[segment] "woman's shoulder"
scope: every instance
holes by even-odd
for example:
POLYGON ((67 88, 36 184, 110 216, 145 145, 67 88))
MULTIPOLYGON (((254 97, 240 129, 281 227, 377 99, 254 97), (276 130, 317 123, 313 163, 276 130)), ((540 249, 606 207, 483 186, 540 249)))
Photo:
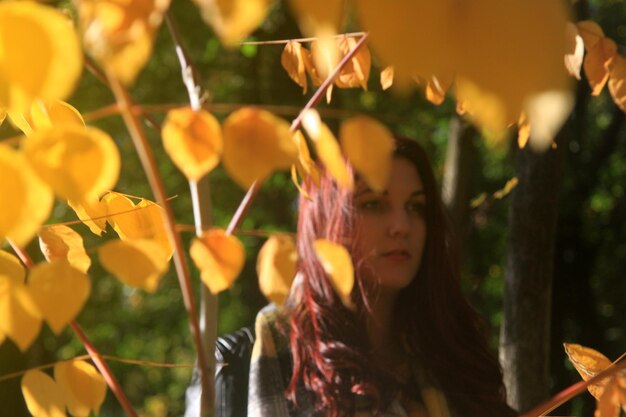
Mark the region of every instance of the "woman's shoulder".
POLYGON ((260 356, 269 357, 274 357, 288 349, 289 339, 289 319, 286 311, 281 307, 271 304, 260 310, 256 317, 255 324, 256 341, 252 354, 253 358, 260 356))

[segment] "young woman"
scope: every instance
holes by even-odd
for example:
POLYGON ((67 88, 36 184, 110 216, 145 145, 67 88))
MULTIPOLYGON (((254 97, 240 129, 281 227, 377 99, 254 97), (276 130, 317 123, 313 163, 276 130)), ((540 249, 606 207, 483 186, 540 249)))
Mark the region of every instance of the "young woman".
POLYGON ((416 142, 408 139, 397 139, 389 185, 383 193, 373 192, 357 175, 354 193, 338 187, 328 175, 323 175, 319 187, 309 183, 306 188, 311 200, 300 198, 297 243, 299 255, 298 276, 286 306, 281 309, 266 309, 257 316, 256 339, 251 360, 248 411, 248 416, 400 416, 461 417, 512 416, 516 413, 506 405, 500 366, 489 350, 481 322, 462 294, 459 282, 459 271, 451 235, 432 170, 424 151, 416 142), (351 254, 355 268, 355 285, 352 295, 355 310, 346 308, 335 292, 314 252, 312 243, 319 237, 343 244, 351 254))

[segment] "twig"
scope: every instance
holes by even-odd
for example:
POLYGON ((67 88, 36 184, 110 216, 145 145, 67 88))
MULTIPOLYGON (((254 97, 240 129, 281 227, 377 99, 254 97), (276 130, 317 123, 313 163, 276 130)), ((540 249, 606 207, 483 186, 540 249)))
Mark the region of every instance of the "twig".
MULTIPOLYGON (((309 37, 307 38, 300 38, 280 40, 260 41, 249 41, 241 43, 241 45, 265 45, 286 44, 289 42, 312 42, 318 39, 317 37, 309 37)), ((365 35, 365 32, 353 32, 351 33, 339 34, 332 37, 338 38, 343 37, 360 37, 365 35)))

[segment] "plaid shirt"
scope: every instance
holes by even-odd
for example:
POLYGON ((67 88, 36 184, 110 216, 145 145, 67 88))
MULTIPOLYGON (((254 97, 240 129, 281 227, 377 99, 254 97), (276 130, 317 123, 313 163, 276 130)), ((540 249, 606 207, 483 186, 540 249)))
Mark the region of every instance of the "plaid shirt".
MULTIPOLYGON (((280 310, 273 306, 268 306, 258 313, 255 324, 256 338, 251 358, 248 397, 248 417, 316 417, 321 414, 315 413, 312 394, 303 388, 297 392, 298 409, 285 398, 284 392, 291 378, 292 364, 288 337, 286 336, 289 325, 287 318, 280 310)), ((445 397, 442 392, 427 382, 423 374, 415 364, 413 368, 414 375, 420 386, 421 402, 394 400, 384 413, 379 414, 379 417, 452 417, 445 397)), ((355 417, 365 417, 373 415, 370 411, 358 411, 355 417)))

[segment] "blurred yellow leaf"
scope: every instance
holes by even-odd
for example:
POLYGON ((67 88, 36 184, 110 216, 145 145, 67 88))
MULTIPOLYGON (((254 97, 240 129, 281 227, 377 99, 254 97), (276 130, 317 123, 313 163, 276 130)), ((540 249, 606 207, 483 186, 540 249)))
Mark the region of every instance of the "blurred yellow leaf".
POLYGON ((6 109, 1 106, 0 107, 0 126, 1 126, 5 119, 7 115, 6 109))
POLYGON ((27 111, 33 99, 40 98, 51 100, 63 99, 71 94, 82 70, 82 53, 80 43, 75 33, 71 19, 59 10, 30 1, 0 2, 0 65, 2 69, 0 77, 0 105, 15 113, 21 113, 27 111))
POLYGON ((2 210, 0 210, 0 241, 10 237, 17 245, 22 247, 26 245, 36 233, 40 226, 48 217, 52 208, 53 200, 53 195, 50 189, 40 181, 26 161, 22 154, 7 146, 0 145, 0 193, 2 197, 2 210))
POLYGON ((223 144, 221 128, 216 118, 208 112, 203 110, 195 111, 189 107, 185 107, 169 111, 162 129, 162 137, 165 150, 175 164, 189 180, 197 181, 214 168, 219 162, 222 151, 223 144))
POLYGON ((68 204, 75 212, 78 218, 96 235, 101 236, 105 231, 106 228, 107 204, 99 200, 91 202, 80 202, 68 200, 68 204))
POLYGON ((517 178, 518 177, 514 177, 509 180, 508 180, 503 188, 495 192, 494 191, 493 198, 496 199, 502 199, 508 195, 518 184, 519 182, 517 178))
POLYGON ((193 0, 200 8, 204 19, 213 29, 220 38, 223 44, 230 47, 236 46, 241 42, 259 26, 264 21, 273 0, 193 0))
POLYGON ((545 91, 536 95, 529 96, 525 104, 524 110, 527 116, 531 131, 530 139, 530 145, 536 150, 543 151, 549 148, 552 144, 554 138, 560 129, 564 121, 571 112, 574 105, 574 96, 572 92, 567 90, 557 90, 553 91, 545 91))
POLYGON ((64 259, 68 261, 71 266, 86 274, 91 264, 91 260, 85 250, 82 237, 70 227, 63 225, 51 225, 41 229, 39 233, 39 243, 41 250, 48 262, 60 259, 64 259))
POLYGON ((527 117, 523 111, 518 121, 518 146, 521 150, 525 147, 528 142, 530 135, 530 126, 527 117))
MULTIPOLYGON (((611 361, 601 353, 593 349, 576 344, 565 343, 564 347, 569 359, 581 376, 584 381, 588 380, 611 365, 611 361)), ((607 383, 606 379, 587 387, 589 391, 596 399, 600 399, 601 396, 607 383)))
POLYGON ((39 370, 28 370, 22 378, 21 383, 21 389, 29 412, 35 417, 66 417, 65 404, 61 391, 58 385, 50 376, 39 370))
POLYGON ((581 79, 580 75, 584 54, 584 44, 583 39, 579 33, 577 26, 571 22, 567 22, 566 27, 566 50, 564 58, 564 63, 569 74, 579 80, 581 79))
POLYGON ((109 241, 99 248, 98 252, 101 263, 104 268, 123 282, 131 287, 140 288, 152 293, 156 291, 160 280, 163 275, 167 271, 169 259, 162 246, 151 240, 139 239, 126 241, 118 240, 113 240, 109 241))
POLYGON ((21 351, 25 351, 32 343, 39 333, 41 326, 41 314, 36 305, 28 289, 22 281, 18 280, 14 277, 0 273, 0 333, 4 334, 14 341, 21 351))
POLYGON ((291 5, 299 23, 300 29, 308 36, 317 36, 321 32, 330 30, 335 33, 339 32, 342 23, 345 5, 345 0, 290 0, 291 5))
POLYGON ((576 24, 578 30, 583 40, 584 45, 586 49, 590 49, 594 47, 600 39, 604 37, 604 33, 602 29, 596 22, 589 20, 584 20, 586 21, 581 21, 576 24))
POLYGON ((445 99, 446 94, 448 90, 452 84, 453 80, 453 76, 450 75, 446 76, 440 76, 438 77, 434 75, 430 77, 426 86, 426 97, 428 101, 436 105, 440 105, 445 99))
POLYGON ((107 133, 95 128, 64 125, 52 129, 37 131, 23 140, 23 150, 28 161, 40 178, 49 185, 61 197, 68 200, 87 201, 93 202, 104 192, 113 188, 117 181, 120 169, 120 155, 113 139, 107 133))
POLYGON ((310 51, 303 47, 299 42, 289 41, 285 46, 281 55, 281 64, 286 71, 290 78, 303 88, 303 94, 306 94, 308 86, 306 71, 312 65, 310 61, 311 60, 310 51))
POLYGON ((6 251, 0 250, 0 274, 7 276, 19 282, 24 282, 26 274, 25 270, 23 266, 17 257, 6 251))
POLYGON ((106 382, 100 373, 90 364, 81 360, 70 360, 56 363, 54 367, 54 377, 59 387, 69 411, 75 417, 90 417, 91 410, 97 416, 101 406, 105 398, 107 386, 106 382))
MULTIPOLYGON (((333 32, 319 33, 315 41, 311 42, 311 54, 313 67, 307 69, 311 77, 314 85, 318 86, 322 84, 335 69, 340 60, 341 54, 333 32)), ((326 89, 326 97, 327 103, 330 103, 332 95, 332 84, 326 89)))
POLYGON ((353 189, 353 179, 346 167, 346 163, 341 153, 341 151, 336 139, 328 127, 321 120, 318 112, 313 109, 307 110, 302 119, 302 124, 305 130, 315 145, 318 157, 323 163, 330 174, 337 182, 341 186, 349 190, 353 189))
POLYGON ((196 266, 200 271, 203 283, 208 287, 212 294, 216 294, 231 287, 234 281, 240 273, 243 267, 245 259, 245 250, 243 244, 234 236, 226 234, 224 230, 220 229, 210 229, 203 234, 200 238, 195 238, 192 242, 190 249, 190 255, 196 266))
POLYGON ((387 90, 389 88, 393 85, 394 71, 394 70, 393 66, 387 66, 381 71, 380 76, 380 80, 381 86, 383 90, 387 90))
POLYGON ((324 270, 328 275, 332 285, 345 307, 352 310, 354 306, 351 300, 351 294, 354 284, 354 271, 351 257, 346 248, 339 244, 323 239, 317 239, 313 244, 315 252, 324 270))
POLYGON ((311 200, 310 196, 302 186, 300 185, 298 177, 298 172, 300 175, 300 177, 302 177, 304 182, 306 177, 302 170, 299 166, 299 164, 294 164, 291 168, 291 178, 293 183, 296 187, 299 193, 305 198, 311 200))
POLYGON ((109 192, 104 196, 102 200, 107 206, 108 222, 118 234, 123 241, 142 239, 151 240, 160 245, 169 261, 173 253, 173 247, 170 242, 165 227, 165 214, 164 209, 155 203, 148 200, 142 199, 136 205, 127 197, 121 194, 113 192, 109 192))
POLYGON ((78 3, 79 21, 85 47, 99 63, 121 81, 126 84, 131 84, 148 60, 151 54, 154 37, 169 6, 170 0, 83 0, 78 3))
POLYGON ((609 77, 609 67, 613 59, 617 53, 617 45, 612 39, 604 37, 599 39, 593 47, 587 49, 587 53, 584 59, 583 66, 590 86, 592 90, 592 95, 597 96, 599 95, 607 82, 609 77))
POLYGON ((36 265, 29 274, 28 287, 32 297, 43 317, 55 334, 59 334, 69 322, 73 320, 82 309, 89 296, 91 289, 91 283, 87 275, 73 266, 66 259, 62 259, 36 265))
MULTIPOLYGON (((335 85, 340 88, 351 88, 360 87, 367 92, 367 83, 369 79, 371 64, 371 55, 366 45, 362 45, 358 50, 342 69, 335 81, 335 85)), ((354 49, 357 43, 357 38, 350 36, 344 36, 339 39, 338 45, 339 51, 342 57, 347 55, 350 51, 354 49)))
POLYGON ((296 273, 297 254, 294 240, 292 236, 284 233, 275 233, 265 243, 258 254, 257 263, 257 270, 260 289, 267 299, 282 306, 288 295, 296 273))
POLYGON ((82 127, 86 126, 84 120, 78 110, 68 103, 60 100, 35 100, 31 107, 31 117, 34 129, 42 129, 69 124, 82 127))
POLYGON ((614 101, 619 108, 626 113, 626 58, 616 54, 610 65, 610 76, 608 82, 608 87, 614 101))
POLYGON ((245 107, 232 113, 226 120, 223 127, 224 143, 223 163, 225 168, 233 180, 245 189, 249 188, 254 181, 263 179, 278 169, 288 169, 296 160, 298 151, 292 139, 289 124, 285 121, 264 110, 251 107, 245 107))
POLYGON ((294 133, 293 138, 298 149, 298 162, 296 166, 301 172, 303 179, 309 176, 315 184, 319 186, 320 180, 320 173, 317 165, 311 158, 306 140, 300 129, 294 133))
POLYGON ((383 125, 377 121, 367 116, 356 116, 343 122, 340 128, 340 139, 343 151, 355 170, 360 174, 371 189, 377 191, 382 191, 386 189, 390 177, 394 146, 395 142, 392 133, 383 125))

